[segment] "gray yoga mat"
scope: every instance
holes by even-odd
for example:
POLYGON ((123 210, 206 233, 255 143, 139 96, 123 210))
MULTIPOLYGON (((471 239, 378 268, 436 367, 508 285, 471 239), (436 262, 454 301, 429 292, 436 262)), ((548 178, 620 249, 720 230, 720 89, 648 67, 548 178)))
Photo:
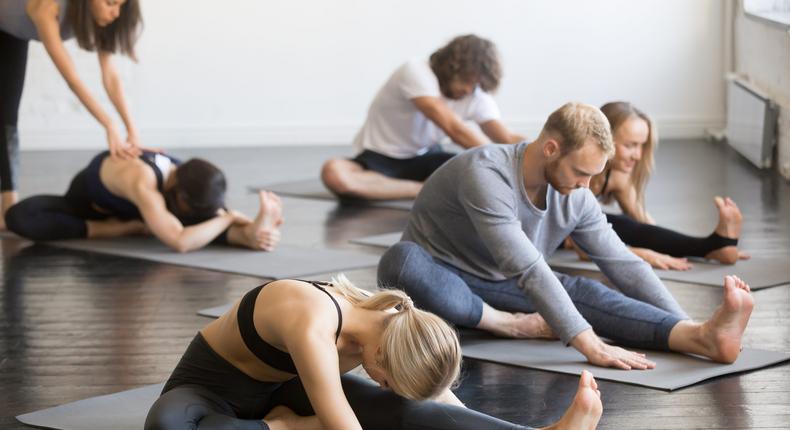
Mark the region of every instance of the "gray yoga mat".
POLYGON ((340 201, 345 204, 379 207, 403 210, 411 210, 413 204, 413 200, 394 200, 376 201, 357 199, 339 199, 327 189, 319 179, 306 179, 294 181, 284 182, 258 186, 250 186, 249 189, 253 191, 265 190, 272 191, 281 195, 296 197, 325 200, 340 201))
POLYGON ((744 348, 736 362, 730 365, 715 363, 705 359, 677 353, 652 351, 642 351, 657 364, 655 369, 626 371, 599 367, 587 363, 583 355, 571 347, 566 347, 558 341, 521 340, 491 338, 487 336, 474 336, 470 339, 462 335, 461 344, 464 357, 560 373, 579 375, 583 369, 590 370, 597 379, 613 381, 670 391, 689 386, 714 377, 758 369, 790 360, 790 354, 768 351, 744 348))
POLYGON ((401 232, 396 232, 392 233, 388 233, 370 236, 350 240, 351 243, 373 246, 379 247, 388 248, 400 241, 400 239, 403 233, 401 232))
POLYGON ((139 430, 143 428, 147 414, 151 406, 159 396, 164 384, 162 383, 121 392, 82 400, 34 412, 17 416, 17 420, 28 425, 42 428, 66 430, 139 430))
POLYGON ((200 317, 201 316, 212 318, 218 318, 232 308, 235 303, 229 303, 218 306, 213 307, 199 310, 197 313, 200 317))
MULTIPOLYGON (((655 270, 660 279, 721 287, 723 283, 724 276, 734 274, 747 282, 753 290, 757 290, 786 284, 790 284, 790 256, 780 257, 752 257, 751 259, 739 261, 734 265, 725 265, 698 260, 692 262, 693 268, 687 271, 655 270)), ((580 260, 573 250, 559 250, 547 261, 552 268, 573 269, 593 271, 600 271, 594 263, 580 260)))
POLYGON ((128 257, 179 265, 268 278, 284 278, 331 272, 378 265, 379 257, 354 251, 327 249, 320 249, 281 244, 272 252, 264 252, 229 246, 209 246, 203 249, 187 253, 179 253, 170 249, 154 238, 129 237, 107 240, 75 240, 46 242, 47 245, 128 257))

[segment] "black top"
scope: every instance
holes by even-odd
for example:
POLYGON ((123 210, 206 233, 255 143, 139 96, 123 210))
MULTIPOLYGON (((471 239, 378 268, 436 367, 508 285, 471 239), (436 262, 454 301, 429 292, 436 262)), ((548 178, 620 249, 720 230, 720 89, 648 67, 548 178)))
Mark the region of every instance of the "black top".
MULTIPOLYGON (((255 328, 253 319, 255 302, 259 293, 268 283, 266 283, 246 293, 239 305, 237 317, 240 333, 243 340, 248 349, 261 361, 274 368, 288 373, 297 374, 296 368, 292 358, 287 352, 278 349, 268 343, 260 337, 255 328)), ((307 282, 325 293, 332 301, 337 309, 338 317, 338 326, 336 332, 336 343, 341 332, 342 324, 342 314, 338 302, 323 286, 332 286, 328 283, 313 281, 301 281, 307 282)))

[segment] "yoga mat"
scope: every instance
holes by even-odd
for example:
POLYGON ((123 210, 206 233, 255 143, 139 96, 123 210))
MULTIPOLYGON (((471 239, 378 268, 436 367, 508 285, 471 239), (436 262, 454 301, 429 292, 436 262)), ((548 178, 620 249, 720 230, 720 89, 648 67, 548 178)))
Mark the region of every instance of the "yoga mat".
POLYGON ((350 240, 351 243, 373 246, 379 247, 388 248, 400 241, 400 239, 403 233, 401 232, 396 232, 394 233, 389 233, 383 234, 364 237, 350 240))
MULTIPOLYGON (((725 275, 735 274, 748 283, 753 290, 757 290, 786 284, 790 284, 790 256, 782 257, 753 257, 748 260, 742 260, 733 265, 725 265, 697 260, 692 262, 693 268, 687 271, 678 271, 654 269, 656 274, 662 279, 690 283, 721 287, 725 275)), ((552 268, 575 269, 593 271, 600 271, 594 263, 580 260, 575 252, 571 250, 559 250, 547 261, 552 268)))
POLYGON ((200 310, 196 313, 201 316, 212 318, 218 318, 232 308, 235 302, 234 302, 200 310))
POLYGON ((139 430, 143 428, 149 409, 159 396, 164 384, 162 383, 143 387, 121 392, 82 400, 34 412, 17 416, 17 420, 28 425, 42 428, 66 430, 139 430))
POLYGON ((493 338, 486 335, 470 338, 461 337, 462 352, 464 357, 560 373, 579 375, 583 369, 590 370, 597 379, 613 381, 670 391, 689 386, 714 377, 758 369, 790 360, 790 354, 768 351, 744 348, 736 362, 730 365, 715 363, 705 359, 678 353, 651 351, 640 351, 647 354, 648 358, 656 363, 656 369, 626 371, 599 367, 589 364, 581 353, 570 347, 565 347, 560 341, 521 340, 493 338))
POLYGON ((103 253, 179 265, 268 278, 285 278, 353 269, 377 265, 380 257, 353 251, 320 249, 281 244, 272 252, 257 251, 229 246, 211 245, 196 251, 185 253, 175 252, 154 238, 138 237, 128 237, 115 239, 71 240, 44 242, 48 245, 71 249, 103 253))
POLYGON ((281 195, 314 199, 339 201, 344 204, 379 207, 411 211, 413 200, 387 200, 381 201, 346 198, 339 198, 324 187, 323 183, 318 179, 306 179, 301 180, 277 183, 259 186, 253 186, 247 187, 252 191, 266 190, 274 192, 281 195))

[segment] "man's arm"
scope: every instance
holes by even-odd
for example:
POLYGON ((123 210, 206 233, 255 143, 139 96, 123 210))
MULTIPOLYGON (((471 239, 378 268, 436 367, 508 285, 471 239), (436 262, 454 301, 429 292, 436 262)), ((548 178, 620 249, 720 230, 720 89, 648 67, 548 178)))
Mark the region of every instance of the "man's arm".
POLYGON ((575 193, 586 193, 577 201, 582 207, 580 211, 580 219, 575 230, 570 234, 573 240, 598 266, 607 278, 611 280, 618 289, 628 296, 641 301, 649 303, 682 318, 689 318, 685 312, 646 262, 630 251, 606 221, 605 216, 589 190, 580 190, 575 193))
POLYGON ((492 142, 509 144, 518 143, 527 139, 524 136, 511 132, 504 124, 503 122, 497 119, 493 119, 480 124, 480 126, 482 131, 492 142))
POLYGON ((470 148, 482 145, 486 142, 478 134, 464 124, 461 120, 440 97, 424 96, 411 99, 415 106, 430 120, 434 123, 452 139, 452 141, 465 148, 470 148))

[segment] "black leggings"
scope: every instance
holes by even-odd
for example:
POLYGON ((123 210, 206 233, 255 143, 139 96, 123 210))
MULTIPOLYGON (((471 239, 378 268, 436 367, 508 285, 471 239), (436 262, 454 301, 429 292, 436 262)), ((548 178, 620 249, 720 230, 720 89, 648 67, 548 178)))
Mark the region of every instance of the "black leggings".
POLYGON ((442 147, 437 144, 430 148, 426 153, 412 158, 402 159, 398 159, 389 157, 370 150, 365 150, 354 158, 352 160, 367 170, 371 170, 392 178, 403 179, 423 182, 436 170, 456 154, 443 151, 442 147))
POLYGON ((612 224, 613 229, 626 245, 639 248, 645 248, 676 257, 705 257, 708 253, 726 246, 734 246, 738 243, 737 239, 726 238, 714 233, 706 237, 692 237, 658 226, 639 222, 626 215, 606 214, 607 221, 612 224))
POLYGON ((24 82, 27 61, 28 41, 17 38, 0 30, 0 191, 12 191, 16 189, 17 173, 19 164, 18 155, 19 146, 17 129, 19 109, 24 82))
MULTIPOLYGON (((213 351, 199 333, 188 348, 167 384, 161 397, 153 404, 146 419, 145 430, 176 430, 189 429, 212 430, 228 429, 241 430, 269 430, 262 418, 275 406, 286 406, 302 417, 315 415, 304 389, 298 377, 283 383, 267 383, 254 380, 241 372, 213 351)), ((344 393, 363 429, 378 430, 398 429, 432 430, 467 429, 486 430, 529 429, 472 410, 431 401, 416 401, 408 400, 361 377, 347 374, 341 377, 344 393)))
POLYGON ((72 179, 68 190, 64 196, 48 195, 39 195, 26 198, 9 208, 5 217, 7 228, 11 231, 23 237, 37 241, 48 240, 78 239, 87 237, 87 225, 86 221, 106 219, 110 216, 94 209, 93 204, 87 193, 86 180, 86 172, 84 169, 72 179))

